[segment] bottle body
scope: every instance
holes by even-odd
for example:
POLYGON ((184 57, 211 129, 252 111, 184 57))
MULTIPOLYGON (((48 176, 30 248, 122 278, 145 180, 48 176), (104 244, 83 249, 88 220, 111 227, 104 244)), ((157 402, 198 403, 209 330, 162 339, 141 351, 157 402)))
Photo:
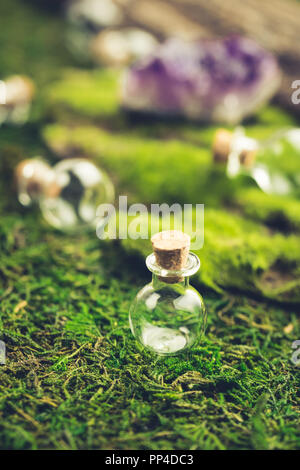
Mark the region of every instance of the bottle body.
POLYGON ((274 134, 270 139, 260 142, 245 136, 243 129, 238 128, 234 133, 227 165, 227 173, 229 177, 246 176, 250 177, 265 193, 283 195, 300 195, 300 129, 285 129, 274 134))
POLYGON ((40 198, 40 206, 46 220, 53 226, 60 229, 71 229, 83 228, 87 226, 96 226, 96 214, 97 208, 100 204, 113 202, 114 192, 112 184, 105 174, 90 161, 83 159, 68 159, 61 162, 53 168, 55 185, 52 192, 49 191, 40 198))
POLYGON ((204 332, 206 321, 206 312, 202 296, 194 288, 189 285, 189 280, 188 276, 180 278, 175 282, 171 282, 166 278, 153 274, 153 281, 140 290, 131 306, 129 314, 129 320, 131 331, 140 344, 150 351, 159 355, 176 355, 192 347, 204 332))
POLYGON ((72 53, 84 61, 89 57, 91 43, 98 33, 105 29, 114 27, 119 25, 123 17, 121 10, 113 0, 77 0, 68 3, 65 12, 67 23, 66 37, 68 46, 72 53))
POLYGON ((0 125, 5 122, 17 125, 24 124, 28 118, 32 100, 35 92, 35 88, 33 82, 28 77, 19 75, 9 76, 5 81, 0 80, 0 125))
POLYGON ((114 198, 114 188, 106 174, 91 162, 86 159, 81 158, 67 159, 60 162, 52 168, 45 162, 38 158, 36 159, 26 160, 19 165, 16 170, 19 200, 21 204, 27 206, 34 202, 38 203, 44 217, 50 225, 64 231, 81 229, 97 225, 102 222, 97 219, 97 207, 103 203, 112 203, 114 198))

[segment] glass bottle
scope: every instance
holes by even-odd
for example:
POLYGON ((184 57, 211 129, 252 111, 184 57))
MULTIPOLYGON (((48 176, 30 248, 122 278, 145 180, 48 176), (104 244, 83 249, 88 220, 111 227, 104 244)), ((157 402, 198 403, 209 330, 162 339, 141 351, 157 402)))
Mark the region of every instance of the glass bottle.
POLYGON ((129 27, 118 30, 119 29, 111 29, 105 30, 99 33, 91 40, 90 47, 91 56, 95 62, 101 65, 114 66, 126 66, 152 53, 158 43, 154 36, 144 30, 137 28, 129 27))
POLYGON ((5 122, 8 122, 14 124, 22 124, 27 120, 29 113, 32 100, 35 92, 35 88, 33 82, 26 76, 15 75, 7 78, 6 81, 0 80, 0 125, 5 122))
POLYGON ((65 14, 67 22, 67 34, 66 32, 67 45, 74 55, 85 61, 89 55, 89 51, 91 42, 100 31, 120 25, 122 23, 123 17, 122 9, 112 0, 74 0, 67 3, 65 10, 65 14))
MULTIPOLYGON (((200 264, 199 258, 193 253, 186 251, 185 255, 181 256, 185 248, 174 248, 174 236, 178 236, 178 231, 165 231, 152 237, 154 252, 147 257, 146 262, 147 267, 152 273, 152 282, 143 287, 138 293, 130 308, 129 319, 130 327, 134 336, 146 349, 159 355, 175 355, 192 347, 204 332, 206 321, 206 312, 202 296, 194 288, 189 285, 189 277, 198 271, 200 264), (160 251, 157 240, 166 235, 166 246, 171 245, 171 247, 160 251)), ((183 234, 186 241, 187 235, 183 234)))
POLYGON ((50 225, 62 230, 69 230, 94 226, 100 222, 96 217, 97 207, 103 203, 112 203, 114 199, 114 188, 108 176, 93 163, 87 159, 81 158, 66 159, 58 163, 52 169, 46 162, 39 158, 22 161, 16 168, 16 176, 19 202, 26 207, 34 202, 38 202, 44 217, 50 225))
POLYGON ((246 136, 243 127, 238 127, 233 132, 223 129, 219 129, 216 133, 213 145, 214 160, 218 163, 225 163, 227 176, 230 178, 235 178, 239 176, 245 176, 251 178, 258 186, 263 191, 268 194, 289 195, 300 195, 300 128, 283 129, 277 132, 268 139, 264 141, 259 141, 253 138, 246 136))

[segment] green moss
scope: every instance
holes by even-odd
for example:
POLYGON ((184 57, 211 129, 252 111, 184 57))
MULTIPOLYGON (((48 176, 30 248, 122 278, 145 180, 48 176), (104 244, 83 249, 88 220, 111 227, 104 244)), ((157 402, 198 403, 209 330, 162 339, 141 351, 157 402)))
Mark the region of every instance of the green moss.
MULTIPOLYGON (((26 2, 12 0, 0 2, 1 23, 0 40, 5 46, 0 50, 2 74, 29 73, 37 81, 40 112, 34 123, 21 128, 1 127, 0 217, 0 339, 5 341, 7 349, 7 365, 0 365, 0 448, 27 449, 299 449, 299 369, 291 363, 291 343, 299 338, 298 305, 282 308, 278 304, 254 300, 253 292, 286 301, 296 299, 298 286, 291 294, 291 284, 299 266, 296 237, 278 235, 245 218, 258 218, 264 221, 268 213, 231 216, 227 206, 223 210, 220 201, 233 187, 224 189, 222 176, 214 177, 212 204, 219 205, 217 211, 207 206, 205 225, 205 246, 199 253, 202 263, 201 275, 191 280, 204 292, 209 317, 205 341, 188 355, 159 359, 143 351, 131 336, 128 323, 129 306, 138 289, 150 279, 142 258, 150 249, 149 242, 129 241, 120 246, 114 243, 101 243, 93 233, 70 236, 54 231, 44 223, 38 210, 21 208, 17 203, 12 183, 12 169, 20 158, 47 152, 40 137, 41 117, 51 113, 71 125, 86 123, 80 128, 76 151, 90 153, 120 180, 120 189, 131 191, 131 200, 143 199, 150 202, 153 194, 158 202, 180 194, 194 203, 204 192, 210 158, 209 148, 214 128, 180 123, 131 123, 115 111, 114 79, 105 85, 109 88, 104 115, 100 118, 87 92, 83 101, 73 93, 78 83, 75 76, 67 76, 74 84, 69 106, 65 106, 62 94, 56 110, 53 101, 45 107, 41 95, 47 82, 60 76, 62 66, 73 64, 63 45, 65 24, 61 20, 35 9, 26 2), (98 122, 113 132, 90 129, 91 121, 98 122), (242 296, 229 290, 233 285, 246 290, 242 296), (208 285, 223 291, 216 294, 206 289, 208 285), (156 154, 162 161, 155 172, 156 154), (73 109, 73 99, 77 102, 78 110, 73 109)), ((247 130, 263 137, 274 127, 286 124, 289 116, 268 106, 257 121, 248 125, 247 130)), ((88 88, 94 76, 100 85, 99 71, 90 73, 83 72, 82 79, 88 88)), ((267 205, 255 190, 252 195, 256 212, 267 205)), ((298 231, 296 212, 288 201, 286 212, 298 231)), ((66 143, 63 129, 60 142, 66 143)))
MULTIPOLYGON (((238 289, 243 292, 259 294, 271 299, 287 302, 300 302, 300 256, 298 252, 299 240, 297 236, 270 235, 265 228, 243 218, 220 210, 206 208, 204 218, 204 244, 203 248, 192 249, 199 257, 201 261, 201 269, 195 277, 195 282, 220 292, 224 289, 238 289)), ((129 239, 119 241, 124 249, 131 253, 139 253, 144 259, 151 251, 149 240, 143 239, 134 240, 129 239)), ((146 219, 142 225, 142 232, 150 230, 151 222, 146 219)), ((183 228, 189 234, 189 229, 183 228)))
POLYGON ((250 218, 264 222, 272 228, 280 230, 284 232, 296 231, 300 231, 300 223, 299 200, 289 197, 285 197, 274 195, 268 195, 257 189, 253 188, 240 188, 236 195, 236 201, 239 207, 242 208, 244 214, 250 218))
POLYGON ((107 69, 93 71, 69 70, 64 72, 63 80, 60 79, 50 86, 47 95, 47 104, 51 113, 56 116, 61 112, 66 114, 72 110, 75 113, 93 118, 98 117, 106 118, 115 116, 119 106, 119 93, 118 95, 119 83, 118 76, 116 71, 107 69))
POLYGON ((273 299, 289 301, 299 301, 298 270, 297 249, 298 239, 292 236, 287 238, 281 235, 272 235, 255 223, 248 223, 244 219, 222 211, 213 211, 208 207, 223 203, 228 191, 232 191, 231 200, 245 210, 245 215, 268 224, 273 221, 273 227, 281 229, 283 216, 293 229, 297 229, 298 217, 297 202, 291 199, 269 198, 257 189, 247 190, 238 186, 234 186, 211 168, 211 156, 207 150, 188 143, 173 140, 163 141, 128 136, 121 134, 112 134, 95 127, 80 126, 72 128, 52 124, 44 130, 44 136, 48 144, 55 150, 65 154, 75 149, 96 158, 100 164, 114 176, 121 194, 130 192, 132 200, 148 204, 157 202, 206 203, 205 236, 205 248, 200 255, 205 263, 201 280, 207 285, 212 287, 238 288, 247 292, 258 292, 273 299), (276 214, 282 214, 281 219, 276 219, 276 214), (284 275, 289 271, 289 276, 284 275))
MULTIPOLYGON (((206 191, 211 158, 210 152, 206 149, 200 149, 195 145, 177 140, 162 141, 158 139, 151 139, 124 133, 112 133, 93 126, 83 126, 65 127, 58 124, 46 126, 42 133, 48 145, 56 152, 66 155, 74 154, 89 155, 96 159, 100 166, 108 171, 115 181, 120 195, 124 192, 139 202, 149 203, 154 202, 181 202, 188 203, 196 200, 201 203, 206 191)), ((211 199, 215 199, 215 195, 211 192, 211 199)))
MULTIPOLYGON (((224 169, 213 165, 210 148, 183 140, 178 136, 162 140, 144 135, 134 134, 130 131, 110 132, 94 125, 72 125, 52 124, 43 129, 43 135, 47 144, 53 151, 62 156, 81 154, 95 158, 102 167, 107 170, 115 181, 121 194, 124 190, 132 197, 136 196, 138 201, 146 203, 157 202, 204 203, 210 206, 217 206, 226 203, 242 208, 245 214, 278 230, 284 230, 283 223, 291 230, 298 230, 299 220, 296 200, 292 198, 266 195, 258 189, 253 181, 246 177, 230 180, 225 176, 224 169)), ((291 176, 300 169, 297 155, 287 151, 282 155, 279 166, 278 157, 265 156, 272 167, 280 167, 284 174, 291 176)))
POLYGON ((38 10, 29 2, 24 2, 20 0, 12 0, 8 1, 2 0, 0 4, 0 16, 1 20, 0 37, 0 61, 1 65, 0 80, 8 76, 18 74, 26 75, 34 80, 36 92, 30 120, 37 123, 46 113, 44 101, 44 97, 47 86, 61 75, 61 68, 74 65, 74 61, 66 47, 64 20, 59 15, 55 15, 42 8, 38 10))
MULTIPOLYGON (((190 449, 297 448, 299 443, 297 382, 300 374, 290 361, 292 341, 298 338, 300 332, 295 311, 284 311, 276 307, 246 299, 204 296, 209 313, 207 334, 203 344, 194 348, 190 355, 159 360, 139 349, 131 335, 128 325, 128 309, 138 287, 147 282, 143 276, 135 280, 137 270, 131 261, 131 277, 115 279, 102 269, 106 248, 90 235, 74 238, 52 231, 28 212, 21 222, 17 212, 1 218, 1 249, 2 253, 0 294, 1 298, 2 326, 1 338, 7 344, 7 364, 1 367, 0 394, 0 448, 35 449, 45 448, 70 449, 74 448, 153 449, 190 449), (263 425, 259 417, 260 397, 271 391, 263 406, 263 425), (294 328, 288 337, 282 329, 291 322, 294 328)), ((240 233, 239 225, 227 226, 232 235, 240 233)), ((122 265, 119 260, 118 269, 122 274, 122 265)))
MULTIPOLYGON (((120 113, 120 104, 122 73, 114 69, 109 70, 104 68, 90 71, 85 71, 74 68, 66 71, 61 78, 46 88, 47 105, 59 120, 83 117, 103 121, 109 117, 118 118, 118 109, 120 113)), ((194 141, 210 143, 213 134, 217 126, 207 126, 182 120, 167 120, 163 119, 159 122, 153 118, 144 119, 140 117, 134 121, 135 127, 133 131, 165 134, 175 132, 194 141)), ((264 139, 276 130, 286 126, 295 125, 296 121, 292 116, 275 106, 269 106, 263 108, 256 116, 247 123, 247 130, 251 136, 264 139)))
POLYGON ((43 91, 39 87, 49 83, 54 78, 59 76, 61 68, 72 64, 73 60, 68 53, 65 44, 64 23, 60 17, 53 15, 42 9, 38 10, 31 5, 30 2, 22 2, 19 0, 10 0, 9 2, 3 1, 0 2, 0 15, 1 19, 0 42, 1 78, 11 74, 24 74, 28 75, 36 80, 38 85, 38 95, 43 91))

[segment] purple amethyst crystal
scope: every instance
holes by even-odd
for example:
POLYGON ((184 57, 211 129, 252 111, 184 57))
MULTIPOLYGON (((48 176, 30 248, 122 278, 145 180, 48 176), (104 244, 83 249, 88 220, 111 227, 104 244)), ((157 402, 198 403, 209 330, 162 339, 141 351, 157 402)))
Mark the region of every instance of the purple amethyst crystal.
POLYGON ((159 46, 155 53, 136 63, 126 71, 123 84, 123 104, 125 108, 138 111, 169 115, 178 115, 196 119, 233 124, 240 122, 243 118, 252 114, 262 105, 272 97, 279 87, 281 74, 276 60, 273 55, 265 50, 252 40, 240 37, 230 37, 223 40, 219 39, 211 40, 207 39, 194 42, 184 42, 178 39, 172 39, 159 46))

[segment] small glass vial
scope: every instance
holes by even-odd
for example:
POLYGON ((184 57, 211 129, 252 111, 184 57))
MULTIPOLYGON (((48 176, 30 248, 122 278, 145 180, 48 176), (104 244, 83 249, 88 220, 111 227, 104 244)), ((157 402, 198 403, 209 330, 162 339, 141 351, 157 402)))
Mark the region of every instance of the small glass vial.
POLYGON ((35 88, 33 82, 28 77, 16 75, 7 78, 5 81, 0 80, 0 124, 7 122, 15 124, 22 124, 27 120, 29 113, 32 100, 35 92, 35 88))
POLYGON ((101 65, 114 66, 120 67, 125 66, 152 53, 158 43, 156 39, 149 33, 141 29, 129 27, 131 28, 115 29, 111 29, 102 31, 91 40, 90 49, 93 60, 101 65))
POLYGON ((114 199, 114 189, 109 177, 93 163, 87 159, 81 158, 67 159, 60 162, 52 168, 39 157, 21 162, 16 169, 16 177, 19 202, 26 207, 34 202, 38 202, 44 217, 50 225, 62 230, 71 230, 94 226, 100 223, 96 216, 97 207, 103 203, 112 203, 114 199))
POLYGON ((152 273, 152 281, 139 291, 130 309, 129 318, 130 327, 135 338, 148 350, 159 355, 176 355, 192 347, 204 332, 206 321, 206 312, 202 296, 189 284, 189 277, 198 271, 200 264, 199 258, 194 254, 189 252, 190 240, 189 236, 177 230, 159 232, 151 238, 154 252, 146 258, 146 265, 152 273))
POLYGON ((270 139, 263 141, 259 141, 245 135, 245 131, 242 127, 238 127, 232 132, 224 129, 220 129, 216 132, 213 145, 214 162, 226 164, 226 173, 229 178, 235 178, 239 176, 246 176, 251 178, 258 186, 261 190, 268 194, 288 195, 295 194, 299 194, 300 182, 300 164, 298 173, 294 167, 295 163, 300 156, 300 129, 284 129, 274 134, 270 139), (287 158, 291 159, 291 171, 286 172, 284 167, 281 171, 282 160, 287 158))
POLYGON ((89 53, 89 48, 91 41, 95 38, 96 34, 105 29, 114 27, 120 25, 122 23, 123 17, 122 9, 112 0, 73 0, 66 3, 65 14, 67 21, 67 33, 66 35, 67 43, 72 53, 82 60, 86 60, 89 53))

